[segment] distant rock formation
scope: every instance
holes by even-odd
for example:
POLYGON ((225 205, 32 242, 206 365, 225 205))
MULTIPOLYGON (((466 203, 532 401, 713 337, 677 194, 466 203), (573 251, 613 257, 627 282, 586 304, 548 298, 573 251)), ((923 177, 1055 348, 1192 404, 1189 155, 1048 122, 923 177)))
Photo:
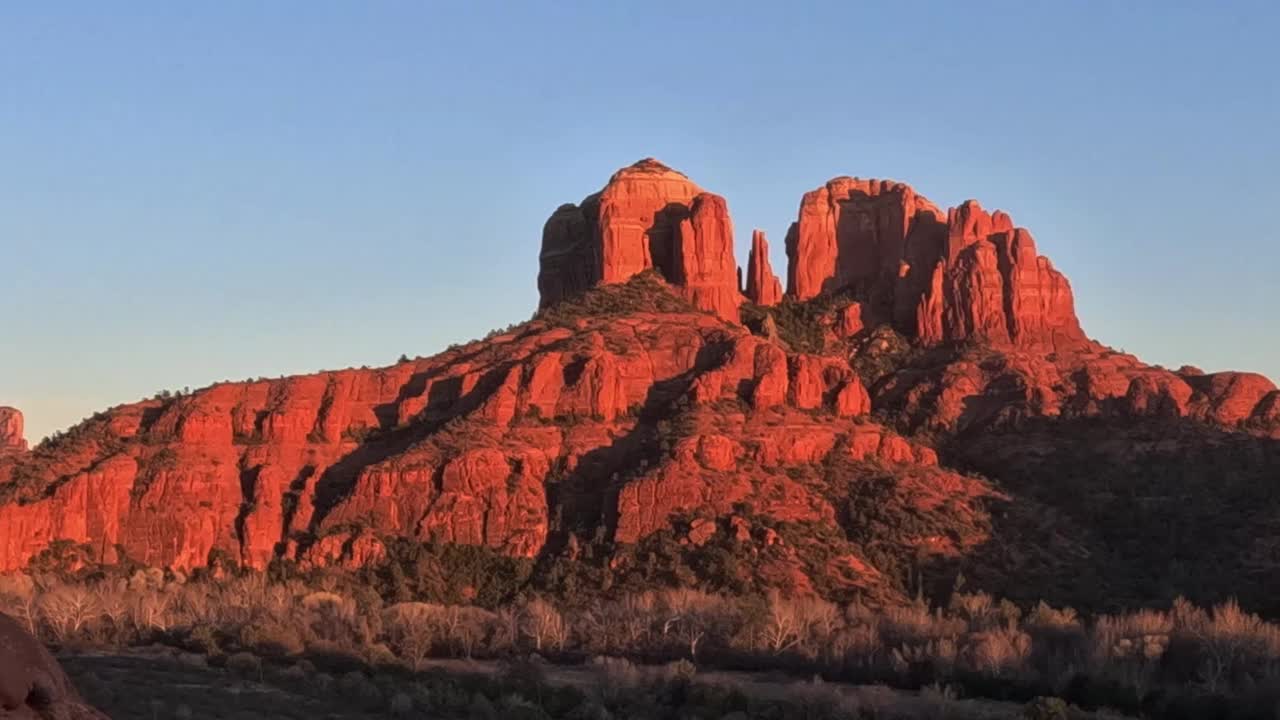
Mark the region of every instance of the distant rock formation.
POLYGON ((24 436, 24 419, 22 414, 18 409, 11 407, 0 407, 0 454, 25 452, 28 446, 24 436))

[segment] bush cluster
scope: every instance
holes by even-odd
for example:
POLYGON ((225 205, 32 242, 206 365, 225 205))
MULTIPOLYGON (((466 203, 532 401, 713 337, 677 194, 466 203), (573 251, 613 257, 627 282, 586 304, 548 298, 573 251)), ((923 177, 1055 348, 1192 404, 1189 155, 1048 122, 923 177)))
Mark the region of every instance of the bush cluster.
POLYGON ((635 275, 624 283, 595 287, 573 297, 567 298, 538 312, 533 319, 555 325, 573 327, 579 320, 612 317, 636 313, 702 313, 686 300, 676 295, 656 271, 650 270, 635 275))

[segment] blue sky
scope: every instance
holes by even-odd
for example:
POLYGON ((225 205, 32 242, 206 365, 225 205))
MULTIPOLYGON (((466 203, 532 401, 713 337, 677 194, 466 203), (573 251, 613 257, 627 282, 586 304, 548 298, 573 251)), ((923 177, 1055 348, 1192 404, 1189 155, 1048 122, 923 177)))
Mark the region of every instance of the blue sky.
POLYGON ((742 262, 753 226, 770 233, 776 270, 785 270, 781 239, 803 192, 841 174, 903 179, 941 205, 973 198, 1010 212, 1073 282, 1083 323, 1092 336, 1157 363, 1257 370, 1280 377, 1279 284, 1280 106, 1280 10, 1271 3, 864 3, 429 2, 8 3, 0 12, 0 403, 23 408, 33 440, 103 408, 173 387, 393 361, 402 353, 425 355, 532 314, 541 225, 553 208, 597 189, 617 167, 653 155, 729 199, 742 262))

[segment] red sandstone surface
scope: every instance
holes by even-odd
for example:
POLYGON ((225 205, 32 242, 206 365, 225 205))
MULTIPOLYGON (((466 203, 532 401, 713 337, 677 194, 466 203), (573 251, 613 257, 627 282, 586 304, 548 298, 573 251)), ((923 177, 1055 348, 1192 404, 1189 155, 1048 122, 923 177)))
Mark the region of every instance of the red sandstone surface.
POLYGON ((762 230, 754 230, 752 238, 752 243, 749 255, 745 294, 750 301, 761 306, 776 306, 782 299, 782 288, 780 280, 773 272, 768 254, 769 246, 762 230))
POLYGON ((1008 497, 998 484, 940 463, 940 450, 964 434, 1036 421, 1186 422, 1250 438, 1280 437, 1280 390, 1258 374, 1167 371, 1089 340, 1079 327, 1068 282, 1004 212, 987 213, 973 200, 945 213, 903 183, 839 178, 805 195, 786 242, 788 293, 783 298, 762 232, 753 235, 743 296, 737 276, 732 224, 725 201, 656 161, 644 160, 615 174, 601 191, 555 211, 544 228, 538 282, 544 314, 517 328, 434 356, 384 367, 215 385, 180 397, 148 400, 103 411, 65 435, 26 453, 20 412, 0 407, 0 571, 22 568, 59 540, 85 545, 97 559, 185 569, 204 565, 221 552, 254 569, 281 558, 312 566, 380 563, 389 537, 484 546, 504 555, 529 558, 560 550, 580 528, 601 528, 610 542, 629 546, 661 532, 675 532, 695 547, 720 536, 778 553, 777 523, 843 529, 847 537, 820 566, 800 547, 786 549, 779 582, 801 592, 817 587, 871 590, 885 581, 870 542, 849 525, 858 479, 887 478, 878 506, 912 507, 911 531, 898 539, 895 552, 957 558, 992 543, 987 504, 1008 497), (744 302, 778 311, 808 301, 822 346, 801 351, 783 315, 768 315, 768 332, 753 333, 738 312, 744 302), (678 309, 646 305, 646 294, 671 294, 688 304, 678 309))
POLYGON ((741 300, 733 249, 733 230, 724 198, 704 192, 687 177, 650 158, 616 172, 602 191, 587 197, 580 205, 564 205, 556 211, 544 227, 538 282, 543 307, 596 285, 622 282, 645 270, 656 269, 698 308, 708 310, 729 321, 736 321, 741 300))
POLYGON ((1086 342, 1076 317, 1069 283, 1037 250, 1029 231, 1015 227, 1005 213, 988 214, 973 200, 945 213, 904 183, 840 177, 803 196, 798 219, 787 234, 788 292, 800 301, 853 286, 881 316, 890 320, 899 330, 929 344, 970 339, 998 345, 1040 346, 1066 349, 1086 342))

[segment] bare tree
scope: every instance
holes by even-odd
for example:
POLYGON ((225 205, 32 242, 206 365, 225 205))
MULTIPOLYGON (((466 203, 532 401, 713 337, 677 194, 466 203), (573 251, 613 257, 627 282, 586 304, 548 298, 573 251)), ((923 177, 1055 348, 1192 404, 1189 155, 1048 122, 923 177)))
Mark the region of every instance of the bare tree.
POLYGON ((550 649, 562 650, 568 638, 569 628, 560 612, 550 603, 538 597, 524 604, 521 627, 524 633, 533 641, 535 649, 540 652, 550 649))
POLYGON ((465 606, 451 606, 447 608, 446 616, 445 636, 458 653, 467 659, 471 658, 476 648, 485 636, 494 619, 492 614, 480 608, 465 606))
POLYGON ((95 593, 84 585, 59 585, 41 596, 39 605, 42 618, 57 640, 65 641, 78 637, 81 633, 98 615, 99 603, 95 593))
POLYGON ((493 622, 493 630, 490 636, 489 645, 492 650, 512 650, 518 645, 520 638, 521 615, 516 609, 508 607, 502 607, 495 612, 493 622))
POLYGON ((427 603, 411 602, 392 606, 385 611, 384 624, 393 647, 402 659, 406 660, 415 671, 422 669, 423 662, 430 654, 439 636, 439 619, 441 607, 427 603))
POLYGON ((776 654, 791 649, 800 641, 801 623, 800 614, 795 602, 782 596, 777 590, 771 590, 767 596, 767 610, 760 632, 765 647, 776 654))
POLYGON ((101 628, 101 633, 111 632, 117 642, 125 641, 126 630, 131 613, 131 605, 127 582, 123 580, 100 582, 92 588, 97 596, 99 618, 106 621, 107 627, 101 628))

